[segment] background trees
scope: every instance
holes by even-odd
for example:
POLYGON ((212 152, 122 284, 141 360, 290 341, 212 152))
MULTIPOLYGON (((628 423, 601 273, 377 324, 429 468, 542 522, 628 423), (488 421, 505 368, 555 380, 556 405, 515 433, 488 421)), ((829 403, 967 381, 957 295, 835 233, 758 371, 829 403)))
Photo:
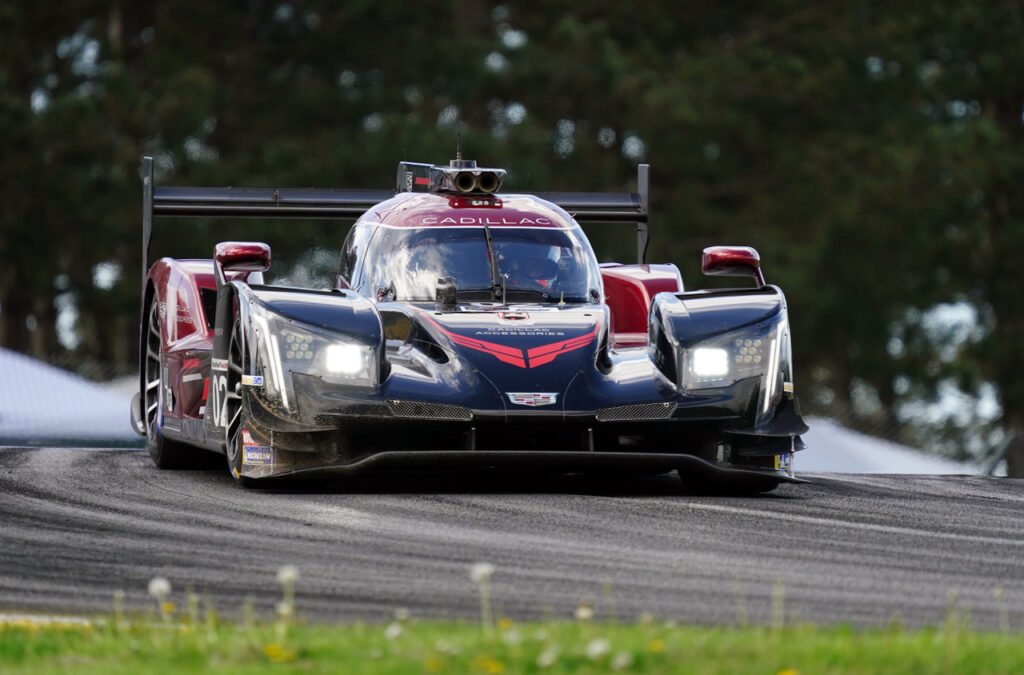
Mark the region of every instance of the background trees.
MULTIPOLYGON (((691 286, 705 285, 696 268, 699 249, 714 243, 748 243, 760 249, 769 280, 786 288, 796 333, 798 382, 805 405, 957 457, 1006 450, 1011 472, 1024 475, 1024 387, 1016 370, 1024 359, 1024 313, 1016 254, 1024 243, 1024 204, 1014 182, 1021 172, 1024 90, 1024 22, 1018 4, 966 0, 955 3, 728 2, 700 8, 673 3, 628 6, 607 1, 530 3, 460 0, 433 8, 396 1, 204 3, 193 0, 144 3, 70 0, 57 6, 0 4, 0 186, 0 344, 34 354, 132 368, 139 277, 139 156, 154 154, 160 182, 221 185, 389 186, 397 160, 445 161, 452 154, 456 130, 463 130, 467 155, 509 168, 508 189, 630 189, 638 160, 653 164, 653 259, 676 261, 691 286)), ((227 236, 266 237, 286 261, 315 246, 337 250, 348 225, 333 223, 173 223, 157 232, 156 252, 192 256, 227 236)), ((632 238, 608 226, 591 231, 603 258, 631 259, 632 238)))

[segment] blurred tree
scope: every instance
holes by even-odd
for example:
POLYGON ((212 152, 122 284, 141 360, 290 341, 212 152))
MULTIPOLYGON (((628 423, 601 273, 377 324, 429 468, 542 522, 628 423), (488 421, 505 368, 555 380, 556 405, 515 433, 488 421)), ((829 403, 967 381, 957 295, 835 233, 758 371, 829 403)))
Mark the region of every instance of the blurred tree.
MULTIPOLYGON (((0 160, 0 183, 6 188, 0 230, 0 344, 43 356, 68 351, 78 360, 132 365, 138 289, 139 156, 154 154, 160 183, 340 186, 388 186, 397 160, 443 161, 452 155, 456 130, 464 130, 466 155, 509 167, 508 189, 631 189, 637 161, 653 164, 653 259, 677 261, 693 286, 701 247, 723 242, 758 246, 769 280, 785 287, 791 305, 801 398, 855 425, 913 438, 914 404, 946 400, 950 386, 976 396, 988 387, 998 392, 1004 437, 962 427, 953 455, 976 455, 1004 442, 1011 473, 1024 474, 1024 390, 1013 368, 1024 359, 1024 312, 1016 300, 1021 278, 1012 255, 1024 237, 1024 207, 1013 182, 1020 173, 1024 59, 1021 7, 1009 2, 806 3, 738 0, 710 5, 552 1, 540 5, 457 0, 430 8, 391 0, 330 3, 312 0, 211 3, 188 0, 147 3, 71 0, 57 6, 0 4, 0 140, 8 150, 0 160), (967 308, 968 332, 950 329, 949 313, 967 308), (58 315, 71 318, 77 309, 76 331, 57 331, 58 315)), ((346 223, 168 222, 157 230, 155 253, 193 256, 228 237, 266 238, 278 259, 296 258, 313 245, 336 249, 345 235, 346 223)), ((606 225, 590 230, 603 258, 632 259, 632 237, 606 225)))

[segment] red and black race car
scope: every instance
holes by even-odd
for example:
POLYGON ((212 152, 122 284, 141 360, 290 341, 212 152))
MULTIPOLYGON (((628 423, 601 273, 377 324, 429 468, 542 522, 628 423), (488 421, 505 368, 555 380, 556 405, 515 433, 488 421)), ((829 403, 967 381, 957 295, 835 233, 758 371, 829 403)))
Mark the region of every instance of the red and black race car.
POLYGON ((363 467, 522 467, 562 471, 678 471, 685 483, 758 491, 795 481, 791 460, 806 430, 793 391, 790 336, 784 293, 764 282, 756 251, 746 247, 710 247, 703 252, 704 274, 750 276, 751 288, 688 292, 675 265, 642 263, 647 244, 648 166, 638 167, 638 193, 500 194, 504 172, 459 159, 446 166, 401 162, 395 191, 155 187, 151 158, 144 158, 144 279, 140 339, 140 391, 132 405, 133 423, 158 467, 180 466, 197 447, 225 454, 236 481, 354 470, 363 467), (212 260, 161 259, 147 267, 153 218, 161 216, 356 219, 342 248, 335 288, 319 290, 264 285, 272 250, 262 242, 217 243, 212 260), (639 264, 598 264, 579 221, 632 222, 638 232, 639 264))

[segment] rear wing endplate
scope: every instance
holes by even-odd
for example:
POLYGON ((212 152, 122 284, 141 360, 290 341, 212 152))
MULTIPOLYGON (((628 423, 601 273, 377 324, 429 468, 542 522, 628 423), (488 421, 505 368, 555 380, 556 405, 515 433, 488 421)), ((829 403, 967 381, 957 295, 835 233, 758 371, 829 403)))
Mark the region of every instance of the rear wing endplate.
MULTIPOLYGON (((355 219, 378 203, 394 196, 396 192, 409 191, 415 184, 415 168, 432 166, 406 162, 400 163, 396 191, 350 189, 198 187, 156 186, 154 180, 154 165, 152 156, 142 158, 143 198, 143 228, 142 277, 144 285, 148 272, 148 262, 154 217, 239 217, 248 218, 355 219)), ((580 222, 616 222, 633 223, 636 227, 639 264, 643 263, 648 244, 649 164, 639 164, 636 193, 592 193, 552 192, 530 193, 559 205, 580 222)))

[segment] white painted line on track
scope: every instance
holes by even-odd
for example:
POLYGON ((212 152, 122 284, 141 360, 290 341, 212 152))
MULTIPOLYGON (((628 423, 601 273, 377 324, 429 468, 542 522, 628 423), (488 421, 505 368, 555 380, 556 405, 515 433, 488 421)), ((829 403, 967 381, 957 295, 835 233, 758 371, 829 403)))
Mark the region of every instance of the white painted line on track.
POLYGON ((690 509, 768 518, 777 521, 797 522, 830 527, 844 527, 852 529, 890 534, 937 538, 958 541, 1017 546, 1024 547, 1024 540, 957 533, 929 531, 897 526, 839 520, 835 519, 784 513, 776 511, 757 510, 723 505, 688 503, 680 506, 690 509))

